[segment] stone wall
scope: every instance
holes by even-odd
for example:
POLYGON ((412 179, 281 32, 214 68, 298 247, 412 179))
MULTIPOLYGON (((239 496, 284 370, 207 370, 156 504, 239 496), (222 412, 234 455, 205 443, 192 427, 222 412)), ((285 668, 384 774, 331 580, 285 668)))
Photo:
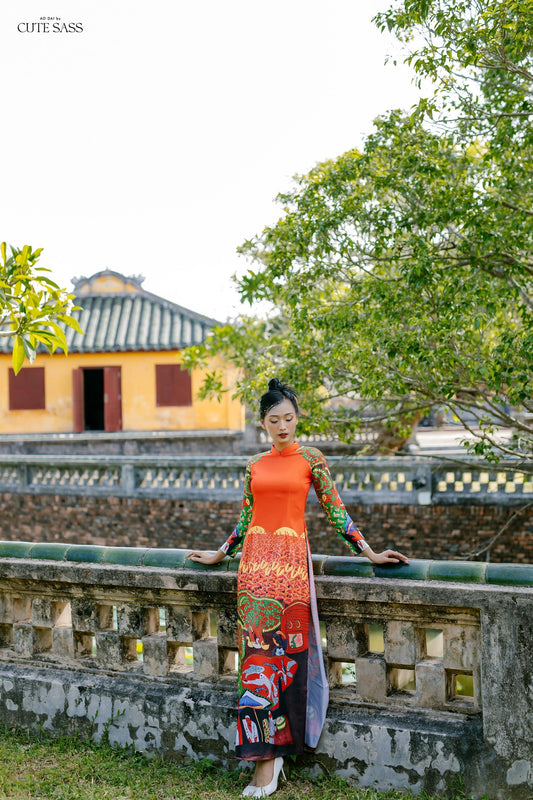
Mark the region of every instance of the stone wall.
MULTIPOLYGON (((413 560, 409 565, 374 567, 365 559, 316 556, 313 561, 331 700, 323 733, 316 750, 301 759, 311 773, 335 772, 360 787, 447 794, 461 778, 466 796, 495 800, 529 800, 533 790, 533 697, 531 693, 531 642, 533 638, 533 566, 413 560)), ((111 742, 170 758, 210 758, 223 765, 233 765, 236 695, 236 583, 238 560, 225 560, 212 569, 185 561, 186 551, 0 542, 0 715, 5 725, 99 739, 107 731, 111 742)))
MULTIPOLYGON (((107 543, 129 546, 218 548, 238 522, 246 459, 241 456, 211 457, 174 456, 36 456, 0 455, 0 535, 6 539, 107 543)), ((328 458, 332 475, 350 514, 375 549, 392 546, 418 558, 466 558, 489 543, 505 527, 504 533, 493 543, 488 556, 493 561, 533 562, 533 476, 520 470, 518 463, 511 461, 494 466, 475 459, 463 463, 434 461, 419 457, 349 459, 337 456, 328 458)), ((347 554, 345 543, 334 535, 311 489, 308 502, 307 519, 312 551, 347 554)))
MULTIPOLYGON (((61 456, 68 455, 134 456, 139 455, 174 457, 178 455, 204 456, 252 455, 270 445, 259 425, 249 424, 244 431, 223 430, 173 431, 137 431, 31 434, 0 434, 0 454, 39 455, 61 456)), ((327 454, 355 454, 375 437, 372 431, 363 431, 356 434, 352 443, 346 444, 322 435, 301 435, 299 441, 320 447, 327 454)))
MULTIPOLYGON (((230 534, 238 520, 240 502, 188 499, 98 497, 63 495, 2 493, 0 497, 0 538, 8 540, 57 541, 85 544, 111 544, 123 546, 217 549, 230 534)), ((348 503, 348 511, 376 551, 390 546, 416 558, 448 559, 463 558, 492 539, 514 515, 517 509, 502 506, 434 505, 367 505, 348 503)), ((490 561, 501 562, 533 563, 533 517, 531 509, 515 517, 504 533, 490 549, 490 561)), ((317 501, 309 503, 306 517, 312 551, 349 556, 347 547, 330 526, 317 501)))

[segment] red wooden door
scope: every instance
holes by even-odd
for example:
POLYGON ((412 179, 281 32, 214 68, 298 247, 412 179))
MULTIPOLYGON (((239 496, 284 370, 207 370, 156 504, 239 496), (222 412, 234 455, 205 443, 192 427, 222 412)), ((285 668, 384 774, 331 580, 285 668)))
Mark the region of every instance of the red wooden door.
POLYGON ((121 367, 104 367, 104 421, 105 431, 118 431, 122 430, 121 380, 121 367))
POLYGON ((83 371, 81 367, 73 370, 72 376, 73 378, 73 422, 74 432, 80 433, 84 431, 85 427, 84 420, 84 398, 83 375, 83 371))

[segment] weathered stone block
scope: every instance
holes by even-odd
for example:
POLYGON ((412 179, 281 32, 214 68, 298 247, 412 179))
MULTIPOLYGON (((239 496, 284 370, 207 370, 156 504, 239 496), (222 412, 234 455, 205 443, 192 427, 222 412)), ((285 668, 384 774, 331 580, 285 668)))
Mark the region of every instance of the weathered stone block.
POLYGON ((78 632, 93 633, 98 629, 96 604, 92 600, 76 597, 71 600, 72 627, 78 632))
POLYGON ((169 640, 182 643, 192 643, 193 639, 192 612, 188 606, 180 606, 167 606, 166 611, 166 620, 167 636, 169 640))
POLYGON ((476 669, 479 662, 480 642, 480 629, 474 626, 444 625, 443 628, 444 644, 443 653, 443 664, 446 669, 472 671, 476 669))
POLYGON ((40 598, 33 598, 31 614, 32 614, 32 622, 35 627, 52 627, 51 604, 49 600, 40 598))
POLYGON ((379 702, 385 701, 387 694, 387 687, 386 664, 383 658, 372 656, 374 657, 360 658, 356 659, 357 694, 363 699, 379 702))
POLYGON ((52 649, 52 628, 48 627, 40 627, 34 626, 34 653, 41 653, 50 652, 52 649))
POLYGON ((0 594, 0 624, 4 623, 8 624, 13 622, 13 605, 12 596, 8 594, 0 594))
POLYGON ((192 609, 192 620, 193 640, 205 639, 210 637, 210 617, 208 612, 192 609))
POLYGON ((417 701, 420 706, 430 708, 444 708, 446 701, 446 673, 442 661, 430 660, 417 663, 415 669, 417 697, 417 701))
POLYGON ((172 642, 167 641, 167 649, 169 669, 172 672, 187 673, 192 671, 192 663, 188 663, 185 646, 172 642))
POLYGON ((237 650, 219 647, 219 674, 224 675, 235 673, 237 669, 237 650))
POLYGON ((119 668, 123 663, 123 651, 121 639, 117 631, 99 631, 95 633, 96 647, 96 662, 98 666, 102 668, 113 669, 119 668))
POLYGON ((330 658, 340 660, 350 660, 354 658, 358 655, 364 655, 367 649, 366 644, 366 638, 354 619, 349 617, 327 617, 326 622, 327 653, 330 658))
POLYGON ((218 610, 217 617, 217 639, 220 647, 229 648, 237 648, 237 622, 238 618, 236 609, 223 608, 218 610))
POLYGON ((35 648, 35 634, 33 626, 31 623, 15 623, 13 626, 13 641, 15 650, 20 656, 29 657, 33 655, 35 648))
POLYGON ((218 646, 216 638, 210 636, 210 638, 195 641, 193 645, 193 673, 195 678, 202 679, 212 678, 218 675, 219 665, 219 661, 218 646))
POLYGON ((156 634, 159 629, 159 612, 157 608, 153 608, 143 606, 136 604, 123 604, 117 606, 117 621, 119 635, 141 638, 146 635, 156 634))
POLYGON ((385 660, 390 664, 407 666, 414 665, 417 656, 417 652, 420 652, 420 633, 417 631, 412 623, 399 620, 389 620, 385 623, 384 630, 384 652, 385 660))
POLYGON ((338 686, 342 685, 342 662, 334 660, 328 657, 325 662, 326 671, 328 683, 332 687, 338 686))
POLYGON ((72 618, 70 602, 66 601, 51 601, 51 617, 54 627, 72 627, 72 618))
POLYGON ((95 630, 117 630, 117 622, 115 618, 116 612, 116 607, 110 604, 106 604, 100 603, 95 606, 95 630))
POLYGON ((143 670, 146 674, 150 674, 156 676, 164 676, 168 674, 169 670, 169 666, 167 640, 165 634, 154 634, 156 635, 144 636, 142 640, 143 648, 143 670))
POLYGON ((70 658, 74 656, 74 640, 72 628, 63 626, 61 627, 54 627, 52 630, 52 652, 59 657, 70 658))
POLYGON ((4 624, 0 623, 0 648, 8 648, 12 647, 13 643, 13 625, 9 624, 4 624))
POLYGON ((18 597, 14 596, 12 600, 13 618, 14 622, 30 622, 32 618, 31 603, 31 598, 27 597, 18 597))
POLYGON ((130 663, 137 663, 143 660, 141 642, 140 638, 120 636, 122 656, 121 662, 125 664, 130 663))
POLYGON ((85 658, 94 656, 94 651, 95 638, 93 634, 89 633, 82 633, 75 631, 73 632, 74 648, 74 654, 76 658, 85 658))

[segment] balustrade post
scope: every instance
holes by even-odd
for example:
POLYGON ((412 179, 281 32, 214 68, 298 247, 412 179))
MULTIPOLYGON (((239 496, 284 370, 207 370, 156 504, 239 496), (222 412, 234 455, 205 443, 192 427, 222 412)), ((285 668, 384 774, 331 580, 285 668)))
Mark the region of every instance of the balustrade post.
POLYGON ((121 469, 121 487, 123 496, 128 497, 135 497, 135 466, 131 463, 123 463, 121 469))

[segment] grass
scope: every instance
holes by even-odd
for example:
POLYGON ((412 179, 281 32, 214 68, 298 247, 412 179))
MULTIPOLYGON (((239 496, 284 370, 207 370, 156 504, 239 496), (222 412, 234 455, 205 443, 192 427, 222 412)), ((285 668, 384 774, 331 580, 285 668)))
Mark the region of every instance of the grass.
MULTIPOLYGON (((112 747, 106 743, 85 743, 75 738, 46 739, 27 733, 0 730, 0 800, 122 800, 235 800, 240 797, 250 773, 218 770, 208 759, 189 764, 179 764, 112 747)), ((395 792, 382 793, 371 789, 356 789, 334 776, 311 781, 290 764, 290 780, 282 783, 274 796, 277 800, 413 800, 412 795, 395 792)), ((458 792, 452 800, 467 800, 463 792, 458 792)))

